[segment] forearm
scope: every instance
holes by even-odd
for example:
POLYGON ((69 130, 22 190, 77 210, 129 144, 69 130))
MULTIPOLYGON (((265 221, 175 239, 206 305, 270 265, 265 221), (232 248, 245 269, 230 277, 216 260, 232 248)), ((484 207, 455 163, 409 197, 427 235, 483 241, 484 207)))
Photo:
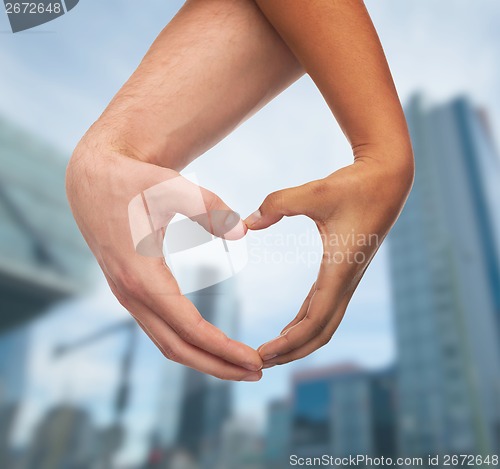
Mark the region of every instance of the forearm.
POLYGON ((136 71, 115 97, 94 127, 94 133, 103 134, 119 152, 163 166, 179 170, 218 142, 242 122, 303 74, 300 65, 279 36, 252 1, 189 0, 159 36, 136 71))
POLYGON ((367 11, 361 0, 317 0, 313 1, 255 0, 262 11, 277 30, 317 85, 349 141, 356 159, 376 158, 387 166, 397 166, 412 172, 412 157, 410 141, 404 116, 385 56, 367 11))
POLYGON ((323 253, 319 274, 295 319, 284 328, 279 336, 258 348, 266 368, 286 363, 305 357, 328 342, 340 324, 353 293, 377 250, 399 215, 412 183, 413 175, 413 158, 406 123, 384 55, 373 26, 361 0, 255 0, 264 13, 316 83, 352 146, 355 162, 334 172, 323 179, 270 194, 256 211, 244 221, 251 230, 265 229, 279 221, 284 216, 306 215, 316 223, 323 243, 323 253))

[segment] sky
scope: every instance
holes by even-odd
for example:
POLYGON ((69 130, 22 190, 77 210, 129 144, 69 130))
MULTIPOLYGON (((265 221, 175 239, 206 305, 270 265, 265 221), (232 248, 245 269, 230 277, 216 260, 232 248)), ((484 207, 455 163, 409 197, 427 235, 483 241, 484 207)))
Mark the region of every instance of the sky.
MULTIPOLYGON (((140 6, 135 2, 120 0, 83 0, 69 14, 34 30, 14 35, 10 33, 6 15, 0 14, 0 113, 59 147, 68 156, 83 134, 135 68, 153 40, 183 2, 176 0, 150 1, 140 6)), ((500 128, 500 8, 497 0, 479 0, 473 4, 464 0, 367 0, 367 5, 380 35, 403 104, 416 92, 422 92, 436 104, 463 93, 489 112, 495 136, 500 128)), ((245 216, 254 211, 269 192, 324 176, 351 161, 350 149, 312 81, 305 76, 213 149, 185 170, 196 174, 200 184, 219 194, 230 206, 245 216)), ((101 424, 109 420, 113 386, 117 379, 116 365, 127 336, 118 336, 55 363, 49 352, 63 338, 69 341, 108 323, 126 318, 126 314, 108 291, 96 269, 96 288, 85 297, 60 305, 34 326, 29 392, 18 437, 22 440, 47 405, 63 399, 87 404, 101 424)), ((234 385, 238 414, 264 422, 266 401, 288 394, 290 374, 299 369, 350 360, 371 368, 389 365, 395 356, 391 314, 387 253, 383 245, 356 292, 343 322, 329 345, 301 362, 268 370, 261 382, 234 385)), ((318 266, 268 261, 252 262, 236 277, 242 306, 239 338, 255 347, 275 336, 296 313, 315 276, 318 266)), ((162 358, 146 337, 141 340, 134 370, 134 399, 127 419, 135 424, 122 458, 136 458, 144 450, 143 438, 153 421, 161 380, 162 358)), ((314 224, 305 218, 284 219, 269 231, 277 240, 289 233, 314 235, 314 224)), ((284 249, 272 245, 258 253, 269 258, 284 249)), ((251 234, 247 241, 250 249, 255 248, 262 234, 251 234)), ((305 249, 292 242, 289 249, 305 249)))

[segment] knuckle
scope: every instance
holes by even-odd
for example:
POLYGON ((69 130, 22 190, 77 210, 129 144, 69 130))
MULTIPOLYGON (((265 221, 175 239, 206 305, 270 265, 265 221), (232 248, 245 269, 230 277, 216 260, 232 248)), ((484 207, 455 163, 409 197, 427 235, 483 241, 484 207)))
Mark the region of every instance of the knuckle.
POLYGON ((130 298, 127 294, 122 291, 116 286, 113 283, 109 282, 108 283, 113 294, 117 300, 125 309, 130 310, 131 303, 130 298))
POLYGON ((313 332, 315 336, 322 336, 325 332, 325 330, 329 322, 327 317, 316 317, 318 316, 313 317, 306 315, 305 319, 308 320, 312 328, 313 332))
POLYGON ((279 211, 283 205, 283 192, 281 191, 275 191, 277 192, 273 192, 267 196, 265 200, 263 205, 267 208, 272 210, 273 211, 279 211))
POLYGON ((319 335, 319 347, 322 347, 328 344, 330 341, 332 337, 332 335, 324 331, 319 335))
POLYGON ((130 273, 126 270, 121 270, 116 276, 116 283, 121 296, 131 296, 136 298, 141 296, 143 291, 143 287, 137 276, 130 273))
POLYGON ((162 343, 161 345, 161 349, 162 353, 168 360, 176 362, 180 362, 181 358, 178 349, 172 344, 168 344, 162 343))
POLYGON ((129 296, 125 293, 120 290, 116 289, 112 292, 122 307, 123 306, 125 309, 129 310, 131 306, 131 300, 129 296))
POLYGON ((290 346, 291 344, 291 340, 289 336, 289 331, 288 331, 283 334, 282 334, 280 338, 282 342, 285 346, 290 346))
POLYGON ((191 325, 185 324, 181 325, 177 331, 179 337, 186 342, 193 343, 197 336, 197 332, 201 326, 204 320, 200 315, 195 324, 191 325))
POLYGON ((186 342, 187 342, 191 343, 194 337, 193 331, 191 328, 184 326, 180 327, 177 332, 179 337, 186 342))
MULTIPOLYGON (((293 350, 296 346, 293 341, 291 336, 289 336, 288 332, 287 332, 280 337, 279 342, 280 354, 287 353, 293 350)), ((278 360, 281 358, 277 357, 272 360, 278 360)))
POLYGON ((205 199, 204 201, 207 212, 210 212, 215 210, 221 206, 222 202, 220 198, 215 194, 207 190, 205 194, 205 199))
POLYGON ((231 344, 231 340, 226 334, 222 333, 220 334, 221 338, 221 357, 225 357, 229 356, 229 351, 231 344))

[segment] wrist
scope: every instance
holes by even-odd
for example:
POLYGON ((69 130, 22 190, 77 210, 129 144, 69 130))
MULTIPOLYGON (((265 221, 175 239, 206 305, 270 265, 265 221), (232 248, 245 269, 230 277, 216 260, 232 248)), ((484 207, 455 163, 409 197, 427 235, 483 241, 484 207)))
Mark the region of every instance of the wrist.
POLYGON ((89 184, 93 183, 102 176, 105 169, 110 167, 110 160, 116 156, 109 145, 103 138, 102 134, 94 130, 94 124, 85 134, 77 144, 68 163, 66 171, 66 186, 68 194, 72 192, 74 188, 79 186, 82 182, 82 178, 89 184))
POLYGON ((111 116, 103 115, 89 128, 77 146, 76 153, 83 147, 87 152, 90 149, 102 155, 107 154, 112 154, 121 156, 152 164, 159 165, 153 156, 154 152, 149 149, 147 143, 147 138, 140 139, 131 132, 124 129, 133 129, 132 125, 127 126, 127 122, 121 122, 117 119, 110 119, 111 116))
POLYGON ((359 145, 353 148, 355 166, 362 167, 378 177, 381 181, 391 185, 397 191, 401 192, 406 196, 409 192, 413 184, 415 169, 414 158, 410 140, 408 139, 402 139, 401 141, 388 144, 374 145, 359 145))

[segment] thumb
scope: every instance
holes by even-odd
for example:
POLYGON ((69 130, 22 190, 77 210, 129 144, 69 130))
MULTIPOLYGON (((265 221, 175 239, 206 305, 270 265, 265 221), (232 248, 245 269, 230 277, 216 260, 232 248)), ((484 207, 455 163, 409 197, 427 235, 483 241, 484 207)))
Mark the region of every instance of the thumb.
POLYGON ((263 202, 258 210, 245 219, 245 223, 249 229, 258 230, 266 228, 280 221, 284 216, 309 215, 314 204, 314 182, 274 192, 268 195, 263 202))
MULTIPOLYGON (((163 232, 177 212, 196 222, 206 230, 214 235, 230 240, 241 239, 245 234, 247 229, 239 215, 228 207, 216 194, 189 181, 181 176, 177 175, 144 190, 131 200, 128 207, 129 222, 134 246, 137 252, 142 255, 158 257, 162 257, 163 232)), ((191 229, 186 230, 182 229, 175 236, 179 238, 190 237, 194 233, 188 233, 191 229)))
POLYGON ((214 193, 204 188, 199 187, 205 205, 206 211, 197 215, 191 215, 190 218, 198 223, 209 232, 218 237, 223 237, 228 240, 235 240, 243 238, 246 234, 247 228, 237 212, 233 211, 221 198, 214 193))
POLYGON ((174 214, 179 213, 196 222, 213 235, 230 240, 241 239, 246 233, 246 227, 238 214, 232 210, 214 193, 198 185, 179 175, 154 186, 143 192, 155 229, 167 226, 174 214))

